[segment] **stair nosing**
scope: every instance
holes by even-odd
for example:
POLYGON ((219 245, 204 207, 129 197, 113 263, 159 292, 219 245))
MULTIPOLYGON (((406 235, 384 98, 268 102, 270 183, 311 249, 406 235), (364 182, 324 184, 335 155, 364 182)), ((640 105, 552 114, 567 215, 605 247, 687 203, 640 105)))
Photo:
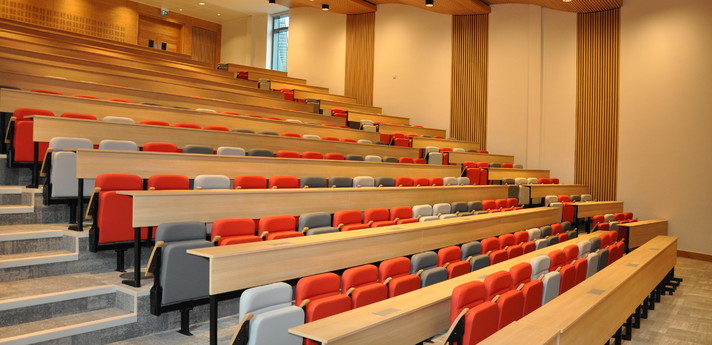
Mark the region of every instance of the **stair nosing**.
POLYGON ((0 269, 19 267, 27 266, 31 266, 43 264, 48 264, 78 260, 79 254, 76 252, 71 252, 67 251, 67 253, 59 254, 43 255, 39 255, 31 257, 26 257, 14 259, 0 259, 0 269))
POLYGON ((62 237, 64 236, 64 230, 37 230, 39 231, 27 232, 16 232, 0 234, 0 242, 7 241, 29 240, 62 237))
POLYGON ((117 285, 101 285, 92 287, 57 292, 31 296, 26 296, 17 298, 13 298, 5 300, 0 300, 0 311, 4 311, 50 303, 54 303, 67 300, 82 298, 110 293, 117 291, 117 285))

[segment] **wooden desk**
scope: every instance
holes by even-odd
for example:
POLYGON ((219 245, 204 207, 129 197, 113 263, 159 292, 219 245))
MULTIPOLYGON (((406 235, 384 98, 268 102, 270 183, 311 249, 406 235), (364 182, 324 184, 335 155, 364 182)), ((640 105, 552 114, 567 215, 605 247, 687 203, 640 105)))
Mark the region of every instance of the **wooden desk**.
POLYGON ((676 264, 677 237, 658 236, 581 283, 523 318, 509 325, 483 341, 481 345, 510 344, 514 343, 524 345, 557 344, 596 345, 605 343, 635 309, 676 264), (552 337, 555 341, 542 341, 552 337))
POLYGON ((623 201, 594 201, 592 202, 576 202, 568 204, 573 206, 575 210, 575 217, 580 218, 587 218, 592 217, 596 215, 601 215, 611 213, 618 213, 623 212, 623 201))
POLYGON ((668 232, 668 220, 646 220, 644 221, 640 221, 629 223, 618 224, 618 228, 626 228, 628 231, 628 235, 626 245, 630 248, 635 248, 641 246, 657 236, 667 236, 668 232))
MULTIPOLYGON (((475 280, 483 280, 485 276, 501 270, 506 270, 518 263, 527 262, 535 257, 572 244, 571 242, 563 242, 476 271, 471 273, 375 303, 306 324, 291 328, 290 333, 317 341, 324 344, 413 344, 421 342, 437 334, 445 332, 449 327, 450 301, 453 289, 461 284, 475 280)), ((580 236, 581 240, 591 237, 595 234, 580 236)), ((522 229, 514 227, 509 231, 516 231, 522 229)), ((530 210, 542 210, 546 208, 527 209, 530 210)), ((555 213, 553 219, 557 218, 555 213)))
MULTIPOLYGON (((269 83, 271 89, 274 90, 288 89, 291 90, 298 90, 328 94, 329 89, 325 87, 306 85, 308 84, 291 83, 272 79, 267 75, 261 75, 260 77, 263 79, 270 79, 269 83)), ((249 74, 250 78, 254 75, 251 71, 249 74)))
POLYGON ((581 184, 526 184, 522 186, 527 186, 530 190, 530 198, 542 198, 548 195, 561 195, 584 194, 589 194, 589 186, 581 184))
POLYGON ((220 64, 219 67, 220 69, 224 69, 233 73, 242 71, 251 72, 256 72, 273 76, 284 77, 288 76, 287 72, 251 66, 232 63, 226 63, 224 64, 220 64))
MULTIPOLYGON (((289 77, 285 77, 277 76, 273 74, 269 73, 265 73, 258 71, 245 71, 248 72, 248 80, 256 81, 260 81, 262 79, 267 79, 273 82, 288 84, 288 85, 309 87, 305 79, 289 77)), ((328 88, 318 87, 314 87, 315 89, 324 90, 328 93, 328 88)))
POLYGON ((275 151, 288 149, 300 152, 309 151, 340 153, 344 154, 375 155, 418 158, 418 149, 371 144, 363 144, 267 135, 190 129, 186 128, 133 124, 55 117, 39 116, 34 118, 33 131, 33 140, 39 142, 46 142, 55 137, 77 137, 89 139, 96 144, 105 139, 130 140, 141 146, 147 142, 174 142, 180 149, 186 145, 206 145, 216 149, 221 146, 237 146, 245 149, 262 148, 275 151))
POLYGON ((449 147, 453 148, 457 147, 471 150, 480 150, 481 144, 473 142, 451 139, 443 139, 420 137, 412 138, 413 147, 418 148, 424 148, 428 146, 445 147, 449 147))
POLYGON ((331 114, 331 109, 340 109, 348 111, 364 112, 369 113, 376 113, 380 114, 382 111, 381 107, 370 106, 351 103, 340 102, 329 100, 319 100, 319 108, 323 114, 331 114))
POLYGON ((422 136, 439 136, 446 137, 446 130, 442 129, 438 129, 430 128, 409 126, 397 125, 393 125, 385 123, 380 123, 382 124, 378 124, 379 132, 383 134, 401 133, 406 134, 416 134, 422 136))
POLYGON ((514 156, 509 155, 491 154, 468 152, 448 152, 449 160, 450 163, 460 164, 466 161, 481 162, 486 162, 491 163, 495 162, 504 163, 514 163, 514 156))
POLYGON ((494 168, 490 167, 488 170, 488 179, 494 181, 501 180, 507 178, 529 177, 544 178, 549 178, 549 170, 526 169, 506 168, 494 168))
POLYGON ((206 174, 226 175, 232 179, 238 175, 260 175, 268 177, 278 175, 287 175, 302 178, 306 176, 346 176, 353 177, 357 176, 390 177, 405 176, 422 177, 434 177, 459 176, 460 170, 455 166, 348 161, 258 157, 156 152, 138 152, 99 150, 76 150, 77 177, 82 178, 95 178, 99 175, 108 173, 133 174, 146 179, 155 174, 180 174, 192 179, 199 175, 206 174))
POLYGON ((311 91, 300 89, 294 89, 294 99, 314 99, 327 101, 340 102, 350 104, 357 104, 355 98, 341 95, 330 94, 311 91))
POLYGON ((370 120, 375 122, 379 121, 384 122, 396 123, 404 125, 409 125, 411 120, 407 117, 403 117, 388 115, 369 113, 353 111, 348 111, 348 121, 355 122, 359 122, 363 120, 370 120))

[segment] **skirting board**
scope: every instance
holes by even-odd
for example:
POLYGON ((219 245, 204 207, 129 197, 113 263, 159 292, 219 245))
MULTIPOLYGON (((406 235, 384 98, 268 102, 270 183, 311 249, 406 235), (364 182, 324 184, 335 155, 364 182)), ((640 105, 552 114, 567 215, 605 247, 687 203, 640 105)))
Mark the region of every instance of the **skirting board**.
POLYGON ((678 257, 682 257, 695 259, 705 261, 712 262, 712 255, 708 254, 701 253, 688 251, 678 250, 677 255, 678 257))

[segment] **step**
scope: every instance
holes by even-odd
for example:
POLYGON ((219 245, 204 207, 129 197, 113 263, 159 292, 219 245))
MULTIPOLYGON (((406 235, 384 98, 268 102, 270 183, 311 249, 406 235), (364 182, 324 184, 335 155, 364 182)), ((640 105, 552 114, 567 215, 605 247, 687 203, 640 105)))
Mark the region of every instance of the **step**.
POLYGON ((72 251, 76 246, 72 245, 72 239, 65 236, 67 225, 53 225, 49 226, 39 224, 27 226, 21 225, 0 226, 0 251, 3 255, 27 253, 32 252, 41 252, 57 250, 68 250, 72 251))
POLYGON ((0 269, 29 266, 56 263, 72 261, 76 261, 80 258, 78 253, 65 250, 52 250, 54 251, 33 252, 14 254, 0 255, 0 269))
POLYGON ((12 214, 16 214, 33 213, 34 211, 34 206, 32 205, 4 205, 0 206, 0 214, 8 215, 12 214))

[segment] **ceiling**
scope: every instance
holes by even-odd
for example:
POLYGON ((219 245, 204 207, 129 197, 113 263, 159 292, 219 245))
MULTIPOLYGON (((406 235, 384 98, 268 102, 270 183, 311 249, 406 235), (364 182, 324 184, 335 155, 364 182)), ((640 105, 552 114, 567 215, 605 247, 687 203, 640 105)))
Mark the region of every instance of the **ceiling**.
POLYGON ((239 18, 261 13, 267 13, 272 14, 286 11, 290 8, 303 7, 321 8, 323 4, 328 4, 331 12, 346 14, 357 14, 377 11, 377 5, 384 4, 404 4, 439 13, 458 15, 485 14, 490 12, 490 5, 514 3, 525 4, 532 4, 563 11, 574 12, 593 12, 620 7, 623 0, 573 0, 569 3, 562 0, 434 0, 436 6, 430 7, 424 7, 425 0, 276 0, 277 4, 269 4, 267 0, 133 0, 141 3, 213 22, 224 23, 239 18), (201 1, 205 5, 198 5, 201 1))

